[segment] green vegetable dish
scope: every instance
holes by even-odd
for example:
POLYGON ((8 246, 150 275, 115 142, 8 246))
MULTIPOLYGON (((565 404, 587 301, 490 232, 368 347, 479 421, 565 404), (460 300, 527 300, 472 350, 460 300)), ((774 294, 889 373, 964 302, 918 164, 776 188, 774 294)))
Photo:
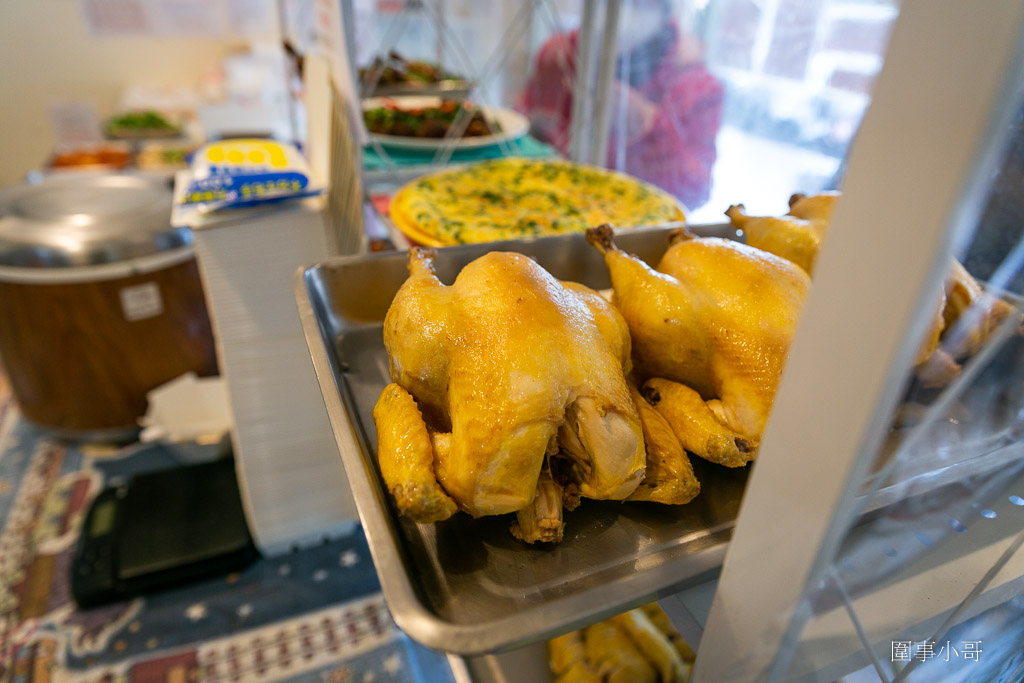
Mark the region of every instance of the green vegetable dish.
POLYGON ((134 137, 155 136, 164 137, 177 135, 180 131, 179 127, 157 112, 151 111, 125 112, 106 121, 105 129, 108 136, 115 137, 134 137))

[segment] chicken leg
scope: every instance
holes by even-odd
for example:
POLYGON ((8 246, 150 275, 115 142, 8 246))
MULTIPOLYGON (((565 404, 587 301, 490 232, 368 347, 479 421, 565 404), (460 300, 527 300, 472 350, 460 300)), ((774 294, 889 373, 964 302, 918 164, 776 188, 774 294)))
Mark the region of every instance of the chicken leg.
POLYGON ((645 478, 627 500, 656 502, 664 504, 684 504, 694 499, 700 493, 700 484, 695 475, 690 461, 668 421, 640 393, 636 388, 631 386, 631 392, 640 415, 647 454, 645 478))

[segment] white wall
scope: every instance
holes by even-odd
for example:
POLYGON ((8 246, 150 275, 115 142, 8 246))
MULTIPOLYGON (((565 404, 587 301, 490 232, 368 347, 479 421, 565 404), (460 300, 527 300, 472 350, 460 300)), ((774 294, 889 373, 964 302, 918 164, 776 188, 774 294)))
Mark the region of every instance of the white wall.
POLYGON ((228 52, 245 47, 240 41, 214 38, 194 39, 145 37, 133 38, 95 38, 89 35, 81 17, 77 0, 0 0, 0 186, 19 182, 27 171, 39 166, 51 152, 54 139, 48 111, 49 101, 57 99, 87 99, 95 104, 101 117, 110 114, 123 87, 132 83, 176 86, 193 85, 228 52))

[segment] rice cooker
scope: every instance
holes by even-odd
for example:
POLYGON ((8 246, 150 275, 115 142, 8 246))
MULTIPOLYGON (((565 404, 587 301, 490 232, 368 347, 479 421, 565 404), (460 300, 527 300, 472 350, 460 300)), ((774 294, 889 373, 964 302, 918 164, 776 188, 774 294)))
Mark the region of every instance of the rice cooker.
POLYGON ((0 194, 0 360, 24 417, 37 424, 68 437, 119 440, 136 434, 138 418, 146 412, 148 391, 191 370, 202 376, 217 373, 215 347, 189 230, 170 226, 172 192, 167 180, 128 175, 80 174, 52 177, 36 184, 15 187, 0 194))

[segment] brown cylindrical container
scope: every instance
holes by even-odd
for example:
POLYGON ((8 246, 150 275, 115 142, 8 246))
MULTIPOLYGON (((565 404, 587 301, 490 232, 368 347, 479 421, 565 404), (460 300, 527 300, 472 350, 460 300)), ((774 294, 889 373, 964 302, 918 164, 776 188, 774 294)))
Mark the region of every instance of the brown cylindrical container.
POLYGON ((69 437, 122 439, 133 434, 147 406, 146 392, 190 370, 205 376, 218 372, 213 337, 188 230, 170 227, 171 193, 167 182, 126 175, 60 177, 9 191, 0 199, 0 357, 22 412, 31 421, 69 437))

